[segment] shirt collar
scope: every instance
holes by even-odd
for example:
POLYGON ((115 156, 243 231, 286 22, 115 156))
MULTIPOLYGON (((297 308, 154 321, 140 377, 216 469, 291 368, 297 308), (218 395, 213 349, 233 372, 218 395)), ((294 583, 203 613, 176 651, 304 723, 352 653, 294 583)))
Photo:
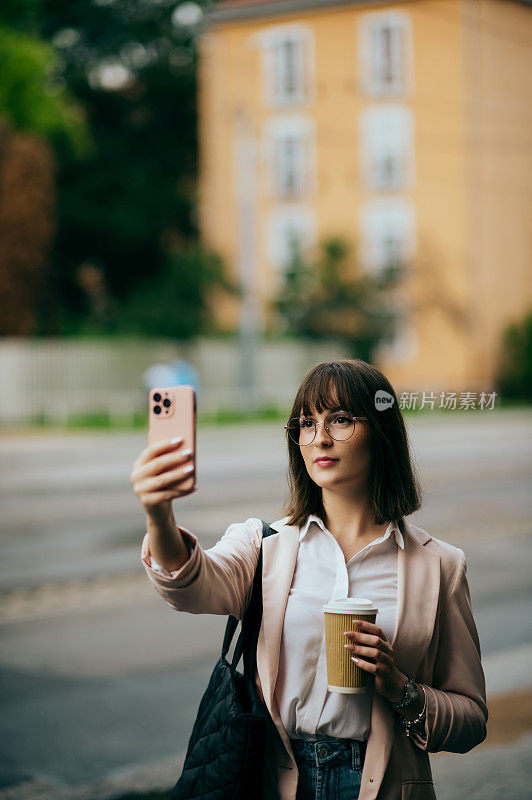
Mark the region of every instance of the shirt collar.
MULTIPOLYGON (((397 545, 400 546, 404 551, 404 541, 403 536, 397 521, 389 523, 385 533, 381 537, 383 541, 390 537, 393 532, 397 545)), ((316 523, 324 532, 327 530, 322 520, 316 515, 312 514, 307 517, 307 519, 300 528, 299 539, 300 543, 309 530, 311 523, 316 523)))

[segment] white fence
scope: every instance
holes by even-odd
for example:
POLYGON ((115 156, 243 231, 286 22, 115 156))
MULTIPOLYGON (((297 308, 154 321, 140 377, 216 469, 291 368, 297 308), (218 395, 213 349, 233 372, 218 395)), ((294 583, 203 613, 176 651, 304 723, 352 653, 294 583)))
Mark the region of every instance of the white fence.
MULTIPOLYGON (((181 358, 193 363, 199 374, 200 386, 199 407, 206 412, 242 408, 244 393, 241 386, 241 352, 238 342, 223 340, 199 340, 191 345, 181 346, 168 340, 115 340, 29 339, 0 339, 0 425, 29 423, 43 417, 49 420, 65 422, 71 417, 88 414, 105 413, 113 417, 123 419, 146 410, 147 393, 142 377, 145 370, 155 363, 166 363, 181 358)), ((256 348, 254 402, 257 407, 268 406, 284 409, 288 407, 305 372, 319 361, 337 358, 346 355, 339 346, 332 344, 305 344, 293 342, 263 342, 256 348)))

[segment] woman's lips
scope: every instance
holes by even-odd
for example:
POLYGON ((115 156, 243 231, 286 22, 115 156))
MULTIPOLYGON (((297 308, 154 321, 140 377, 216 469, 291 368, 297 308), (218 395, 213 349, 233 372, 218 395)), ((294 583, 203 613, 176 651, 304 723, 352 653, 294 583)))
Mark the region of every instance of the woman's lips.
POLYGON ((318 458, 315 462, 318 466, 325 467, 331 466, 337 463, 338 459, 324 458, 318 458))

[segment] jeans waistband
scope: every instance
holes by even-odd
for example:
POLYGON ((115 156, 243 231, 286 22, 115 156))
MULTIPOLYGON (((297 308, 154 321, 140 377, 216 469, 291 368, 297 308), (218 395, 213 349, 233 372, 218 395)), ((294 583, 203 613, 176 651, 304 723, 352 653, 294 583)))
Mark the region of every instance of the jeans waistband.
POLYGON ((353 769, 361 769, 365 759, 367 740, 358 740, 324 736, 319 734, 308 738, 291 738, 292 748, 296 762, 312 763, 319 768, 345 763, 349 763, 353 769))

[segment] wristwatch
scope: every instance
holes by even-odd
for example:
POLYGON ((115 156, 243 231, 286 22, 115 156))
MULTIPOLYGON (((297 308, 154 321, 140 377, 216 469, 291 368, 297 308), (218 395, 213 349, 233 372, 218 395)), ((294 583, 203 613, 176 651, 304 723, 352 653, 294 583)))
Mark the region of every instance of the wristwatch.
MULTIPOLYGON (((403 697, 398 701, 391 704, 394 709, 404 708, 416 700, 419 695, 419 691, 416 684, 411 677, 409 677, 404 689, 403 697)), ((426 709, 426 704, 427 700, 425 690, 422 684, 420 684, 424 698, 424 704, 422 710, 415 719, 411 720, 401 717, 405 730, 406 735, 408 738, 412 727, 424 720, 426 709)))
POLYGON ((407 676, 408 678, 407 682, 404 687, 403 696, 398 702, 392 702, 392 707, 395 709, 404 708, 416 701, 419 696, 419 691, 416 684, 412 678, 407 676))

